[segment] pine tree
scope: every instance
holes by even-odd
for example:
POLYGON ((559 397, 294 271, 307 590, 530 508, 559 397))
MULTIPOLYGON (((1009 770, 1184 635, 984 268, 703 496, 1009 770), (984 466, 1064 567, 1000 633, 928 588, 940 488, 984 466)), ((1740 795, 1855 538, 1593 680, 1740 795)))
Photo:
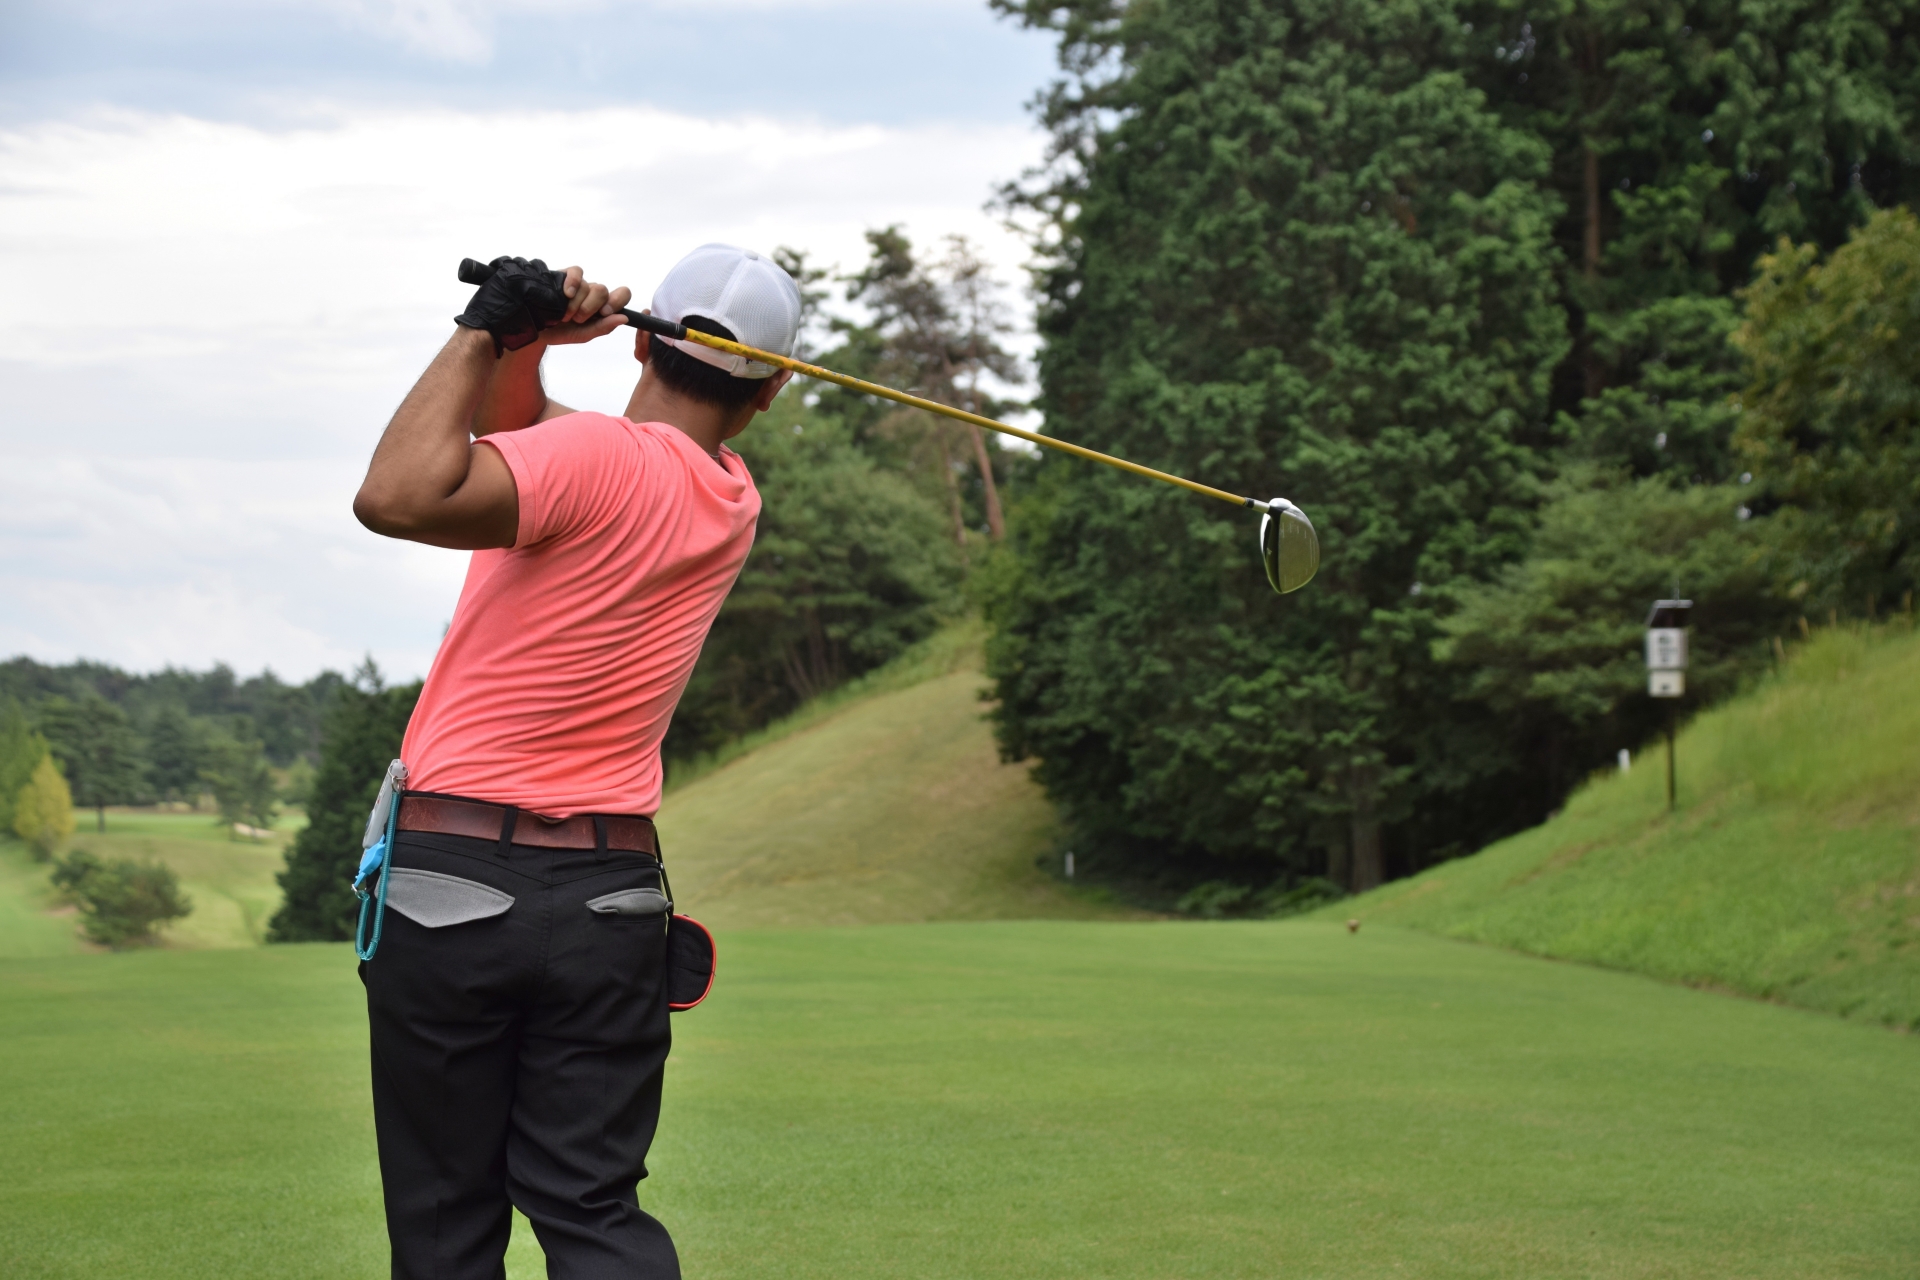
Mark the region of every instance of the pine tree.
POLYGON ((1453 680, 1432 658, 1435 597, 1457 582, 1483 579, 1522 551, 1546 462, 1549 374, 1567 350, 1544 144, 1498 117, 1458 71, 1470 39, 1448 3, 1323 5, 1191 0, 1142 5, 998 3, 1060 34, 1068 78, 1048 98, 1056 164, 1023 199, 1047 218, 1056 255, 1042 278, 1043 402, 1051 432, 1169 470, 1303 503, 1320 527, 1326 559, 1312 589, 1282 600, 1271 595, 1253 555, 1254 528, 1243 514, 1068 460, 1043 466, 1038 492, 1020 505, 989 597, 1000 739, 1009 757, 1039 757, 1037 775, 1097 846, 1149 866, 1236 864, 1244 877, 1332 872, 1360 889, 1486 830, 1502 758, 1449 731, 1453 680))
POLYGON ((1920 14, 1900 0, 1776 0, 1743 4, 1670 0, 1564 0, 1554 7, 1518 9, 1500 3, 1461 5, 1463 67, 1506 118, 1547 141, 1554 155, 1551 180, 1566 209, 1557 229, 1576 344, 1558 374, 1555 404, 1579 453, 1644 475, 1665 471, 1684 480, 1725 481, 1740 469, 1728 445, 1734 417, 1727 400, 1742 381, 1738 354, 1727 341, 1738 320, 1734 292, 1748 282, 1756 259, 1784 235, 1832 249, 1873 210, 1920 199, 1920 14))
POLYGON ((38 708, 39 725, 62 768, 76 805, 96 810, 99 831, 105 832, 105 807, 137 800, 144 785, 145 767, 138 738, 125 711, 90 690, 75 702, 61 697, 50 698, 38 708))
POLYGON ((207 735, 178 703, 166 703, 153 716, 147 735, 147 753, 150 783, 159 797, 169 800, 191 800, 202 791, 201 772, 205 764, 207 735))
MULTIPOLYGON (((986 265, 965 237, 949 236, 947 253, 934 261, 922 260, 898 225, 866 233, 872 254, 864 269, 849 278, 848 299, 869 306, 880 347, 872 376, 940 403, 991 416, 1007 409, 987 392, 984 378, 1015 379, 1019 364, 999 341, 1008 328, 986 265)), ((987 531, 996 540, 1005 533, 993 455, 980 428, 910 409, 889 409, 874 428, 909 442, 905 455, 923 458, 919 470, 937 475, 947 498, 956 544, 965 547, 968 518, 958 476, 963 455, 972 459, 987 531)))
POLYGON ((390 761, 398 757, 406 726, 419 695, 421 684, 386 688, 370 659, 334 695, 323 732, 321 758, 308 808, 309 825, 296 837, 278 879, 285 899, 269 925, 271 942, 344 940, 352 937, 359 904, 349 885, 361 855, 361 839, 367 816, 390 761))

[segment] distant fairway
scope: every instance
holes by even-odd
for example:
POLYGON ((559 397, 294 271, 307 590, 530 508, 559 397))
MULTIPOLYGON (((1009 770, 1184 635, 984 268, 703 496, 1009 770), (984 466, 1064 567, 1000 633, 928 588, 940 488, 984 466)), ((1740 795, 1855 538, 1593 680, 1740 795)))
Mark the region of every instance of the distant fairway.
MULTIPOLYGON (((644 1202, 675 1229, 690 1276, 715 1277, 1452 1277, 1912 1277, 1920 1247, 1920 1041, 1857 1024, 1391 930, 1312 925, 1024 922, 721 934, 722 982, 707 1007, 679 1018, 663 1128, 644 1202)), ((0 961, 0 1180, 9 1190, 0 1243, 8 1277, 370 1277, 385 1274, 359 988, 343 945, 0 961)), ((518 1239, 513 1275, 538 1276, 537 1252, 518 1239)))
POLYGON ((1553 820, 1468 857, 1328 909, 1321 916, 1360 918, 1777 999, 1880 1023, 1920 1029, 1920 637, 1903 627, 1888 631, 1824 630, 1796 651, 1786 670, 1750 693, 1704 713, 1679 736, 1679 812, 1666 813, 1664 747, 1643 752, 1629 777, 1603 776, 1575 795, 1553 820))
MULTIPOLYGON (((284 865, 283 848, 305 821, 298 812, 282 816, 271 839, 234 838, 211 814, 109 809, 106 834, 98 834, 93 812, 78 813, 80 828, 71 844, 105 858, 155 859, 174 869, 194 906, 191 915, 162 929, 165 945, 189 949, 251 947, 264 941, 266 924, 281 898, 275 877, 284 865)), ((0 841, 0 957, 71 954, 91 949, 79 937, 72 909, 54 915, 45 866, 30 862, 25 846, 14 840, 0 841)))

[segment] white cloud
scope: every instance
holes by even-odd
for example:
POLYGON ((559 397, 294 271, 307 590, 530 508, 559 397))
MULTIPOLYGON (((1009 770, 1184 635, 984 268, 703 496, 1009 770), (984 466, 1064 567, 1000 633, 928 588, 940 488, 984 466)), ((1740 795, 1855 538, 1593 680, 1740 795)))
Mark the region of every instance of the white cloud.
MULTIPOLYGON (((168 23, 179 24, 256 21, 264 15, 318 13, 347 29, 362 32, 432 59, 474 65, 490 62, 497 51, 498 28, 502 20, 519 17, 558 18, 635 10, 682 18, 691 10, 684 0, 166 0, 160 5, 151 0, 82 0, 78 7, 104 25, 125 26, 164 11, 168 23)), ((896 17, 901 10, 898 0, 698 0, 697 11, 733 21, 839 16, 867 11, 896 17)), ((983 9, 983 0, 913 0, 918 12, 983 9)))
MULTIPOLYGON (((0 265, 11 285, 0 297, 0 564, 0 653, 94 657, 138 667, 223 660, 299 677, 370 650, 399 676, 423 672, 456 596, 464 557, 374 539, 353 522, 346 503, 388 412, 446 334, 466 292, 452 277, 459 258, 513 252, 584 264, 595 278, 631 285, 641 300, 680 253, 705 240, 805 247, 823 261, 859 262, 866 228, 900 221, 923 244, 952 231, 974 236, 1010 280, 1023 250, 980 206, 993 187, 1036 159, 1040 142, 1024 128, 829 126, 764 119, 698 120, 641 107, 542 113, 362 112, 316 104, 298 129, 274 131, 176 116, 116 112, 0 133, 0 265)), ((550 359, 553 394, 577 406, 619 409, 634 375, 628 344, 615 338, 550 359)))

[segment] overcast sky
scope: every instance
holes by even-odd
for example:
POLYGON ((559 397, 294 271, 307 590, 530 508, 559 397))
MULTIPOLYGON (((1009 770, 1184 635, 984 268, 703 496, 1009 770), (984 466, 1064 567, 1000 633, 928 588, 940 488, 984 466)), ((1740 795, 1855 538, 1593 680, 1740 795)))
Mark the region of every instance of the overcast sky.
MULTIPOLYGON (((899 222, 922 244, 954 231, 971 235, 1013 284, 1024 250, 982 207, 994 188, 1039 159, 1041 144, 1023 106, 1052 73, 1050 43, 993 18, 982 0, 681 0, 264 0, 188 3, 69 0, 0 7, 0 425, 0 655, 98 659, 138 670, 221 661, 298 680, 372 655, 396 679, 424 674, 457 595, 466 555, 375 539, 352 520, 349 501, 386 416, 448 332, 467 292, 452 276, 459 258, 515 253, 573 263, 644 298, 679 254, 707 240, 806 248, 821 262, 856 265, 865 228, 899 222)), ((564 402, 619 411, 635 372, 628 342, 615 339, 549 356, 549 385, 564 402)))

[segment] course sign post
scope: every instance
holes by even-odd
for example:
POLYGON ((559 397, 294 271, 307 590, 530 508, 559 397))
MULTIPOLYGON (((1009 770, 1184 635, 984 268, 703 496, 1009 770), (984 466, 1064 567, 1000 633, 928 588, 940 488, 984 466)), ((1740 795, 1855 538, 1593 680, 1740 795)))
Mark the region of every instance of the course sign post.
MULTIPOLYGON (((1645 637, 1645 654, 1648 673, 1648 692, 1653 698, 1676 699, 1685 695, 1685 670, 1688 664, 1688 642, 1687 625, 1693 601, 1666 599, 1655 601, 1648 615, 1645 637)), ((1674 749, 1675 717, 1670 704, 1667 723, 1668 791, 1669 810, 1674 809, 1676 786, 1674 749)))

